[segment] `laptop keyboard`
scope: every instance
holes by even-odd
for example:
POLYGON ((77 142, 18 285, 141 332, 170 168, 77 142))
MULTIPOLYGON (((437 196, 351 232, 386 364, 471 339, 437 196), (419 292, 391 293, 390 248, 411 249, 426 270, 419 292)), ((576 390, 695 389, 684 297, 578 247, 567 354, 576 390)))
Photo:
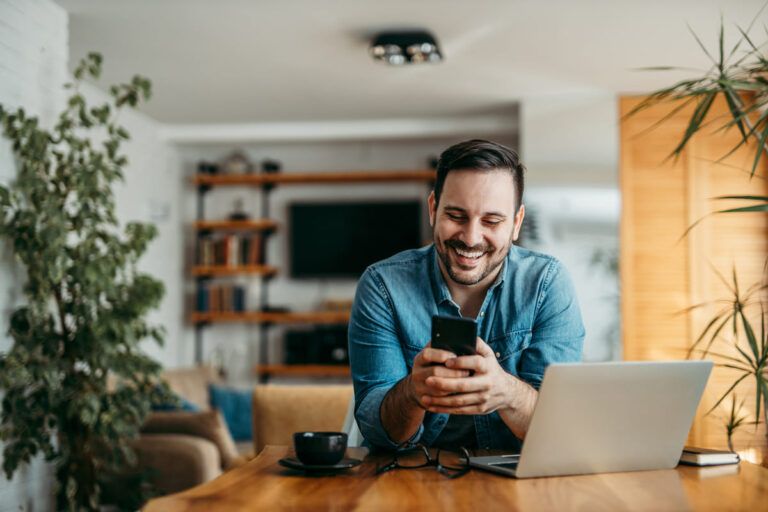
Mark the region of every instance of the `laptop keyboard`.
POLYGON ((515 462, 507 462, 495 464, 490 464, 491 466, 496 467, 508 469, 516 469, 518 465, 518 461, 513 461, 515 462))

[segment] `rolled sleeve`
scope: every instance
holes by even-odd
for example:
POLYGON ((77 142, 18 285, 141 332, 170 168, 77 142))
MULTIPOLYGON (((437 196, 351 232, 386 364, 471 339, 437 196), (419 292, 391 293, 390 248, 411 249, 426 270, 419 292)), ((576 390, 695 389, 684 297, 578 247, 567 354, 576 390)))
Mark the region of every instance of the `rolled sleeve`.
POLYGON ((532 330, 531 343, 522 355, 518 372, 520 377, 537 389, 541 384, 546 367, 551 363, 562 362, 577 362, 581 360, 585 332, 579 306, 571 279, 564 267, 554 258, 547 269, 538 299, 532 330))
MULTIPOLYGON (((381 279, 373 268, 368 268, 358 283, 349 325, 349 354, 355 397, 355 417, 363 437, 371 444, 380 448, 393 449, 399 445, 392 441, 384 429, 381 420, 381 406, 385 397, 395 384, 408 375, 409 371, 398 335, 391 299, 381 279)), ((421 437, 424 428, 422 424, 409 442, 414 443, 421 437)))

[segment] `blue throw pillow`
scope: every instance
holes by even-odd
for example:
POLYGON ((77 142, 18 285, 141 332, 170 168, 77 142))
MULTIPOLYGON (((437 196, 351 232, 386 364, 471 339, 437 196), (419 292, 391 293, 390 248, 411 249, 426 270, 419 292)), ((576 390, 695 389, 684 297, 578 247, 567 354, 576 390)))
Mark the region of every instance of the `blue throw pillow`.
POLYGON ((248 441, 253 439, 252 428, 252 392, 249 390, 239 390, 211 384, 209 388, 211 407, 220 410, 227 426, 232 436, 235 441, 248 441))

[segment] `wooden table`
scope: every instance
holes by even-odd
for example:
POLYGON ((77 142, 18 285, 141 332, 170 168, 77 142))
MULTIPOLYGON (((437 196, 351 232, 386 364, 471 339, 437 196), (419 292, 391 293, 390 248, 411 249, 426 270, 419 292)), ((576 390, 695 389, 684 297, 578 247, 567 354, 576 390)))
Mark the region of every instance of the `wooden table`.
MULTIPOLYGON (((388 510, 465 510, 475 512, 530 510, 638 511, 723 510, 768 511, 768 469, 746 462, 739 465, 702 468, 684 466, 666 470, 516 480, 475 469, 457 480, 446 479, 433 468, 413 470, 394 470, 379 476, 374 475, 377 462, 390 459, 387 455, 366 456, 363 464, 349 471, 329 476, 309 476, 281 467, 276 461, 290 453, 288 447, 268 446, 259 456, 243 466, 228 472, 212 481, 189 490, 150 501, 145 510, 151 512, 256 510, 261 511, 284 510, 388 510)), ((351 448, 347 456, 364 458, 365 449, 351 448)))

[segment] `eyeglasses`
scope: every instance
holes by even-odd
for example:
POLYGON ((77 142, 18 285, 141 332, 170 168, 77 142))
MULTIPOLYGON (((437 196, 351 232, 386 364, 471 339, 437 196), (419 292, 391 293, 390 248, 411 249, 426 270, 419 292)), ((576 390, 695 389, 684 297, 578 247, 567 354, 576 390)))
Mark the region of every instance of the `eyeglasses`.
POLYGON ((431 456, 427 447, 421 444, 411 447, 399 447, 396 452, 392 461, 377 468, 376 475, 382 474, 393 469, 417 469, 427 467, 435 467, 438 472, 447 477, 453 479, 463 476, 470 470, 469 462, 470 454, 463 446, 457 451, 437 449, 435 457, 431 456))

